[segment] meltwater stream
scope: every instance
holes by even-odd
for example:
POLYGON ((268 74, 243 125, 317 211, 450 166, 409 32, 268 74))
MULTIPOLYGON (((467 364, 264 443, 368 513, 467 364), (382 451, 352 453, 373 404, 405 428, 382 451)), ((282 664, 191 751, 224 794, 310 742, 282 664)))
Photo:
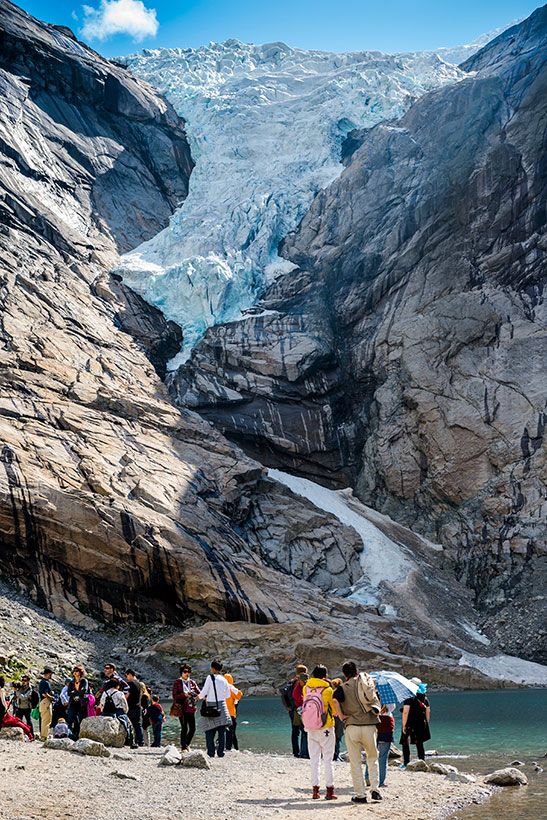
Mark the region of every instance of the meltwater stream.
MULTIPOLYGON (((547 816, 547 758, 543 758, 547 751, 547 689, 507 689, 490 691, 434 692, 430 695, 432 711, 431 731, 433 736, 426 748, 435 749, 461 770, 479 776, 505 766, 517 759, 526 763, 522 769, 530 780, 527 788, 507 788, 485 805, 467 807, 457 815, 458 820, 491 820, 502 815, 504 820, 539 820, 547 816), (546 773, 535 773, 532 764, 535 760, 546 769, 546 773)), ((278 698, 244 698, 238 709, 238 735, 241 749, 284 754, 290 754, 290 724, 278 698)), ((166 728, 165 737, 172 740, 176 735, 178 723, 170 719, 166 728)), ((397 712, 396 740, 400 729, 400 716, 397 712)), ((203 736, 198 732, 196 745, 203 745, 203 736)))

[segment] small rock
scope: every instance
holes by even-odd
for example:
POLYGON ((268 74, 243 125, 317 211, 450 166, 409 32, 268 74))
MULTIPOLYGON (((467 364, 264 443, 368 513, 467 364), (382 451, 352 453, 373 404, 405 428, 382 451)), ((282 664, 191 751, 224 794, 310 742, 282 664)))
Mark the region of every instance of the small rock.
POLYGON ((117 752, 113 752, 112 756, 114 760, 125 761, 129 761, 133 760, 133 756, 130 754, 125 752, 121 752, 115 751, 117 752))
POLYGON ((182 756, 179 750, 173 745, 168 745, 165 750, 158 764, 160 766, 167 766, 176 765, 180 764, 182 760, 182 756))
POLYGON ((410 762, 407 766, 407 770, 411 771, 422 772, 429 772, 429 764, 424 760, 419 759, 415 761, 410 762))
POLYGON ((445 775, 452 773, 458 773, 458 769, 451 765, 438 762, 433 762, 428 764, 428 768, 430 772, 445 775))
POLYGON ((450 772, 446 777, 449 781, 453 782, 466 783, 476 783, 476 779, 474 776, 458 772, 450 772))
POLYGON ((528 781, 525 775, 517 768, 508 767, 503 769, 497 770, 484 777, 484 782, 490 784, 502 786, 514 786, 527 785, 528 781))
POLYGON ((425 756, 427 757, 434 756, 438 756, 438 751, 434 749, 435 750, 429 750, 425 751, 425 756))
POLYGON ((543 772, 543 768, 536 764, 534 767, 534 771, 539 773, 543 772))
POLYGON ((69 738, 49 738, 43 743, 42 748, 49 749, 55 749, 59 750, 72 751, 72 750, 76 742, 69 738))
POLYGON ((400 759, 402 756, 402 751, 397 748, 393 743, 390 747, 388 755, 388 759, 400 759))
POLYGON ((20 620, 21 620, 21 622, 28 626, 31 626, 32 624, 32 623, 31 619, 27 616, 22 616, 20 620))
POLYGON ((135 775, 115 770, 115 771, 110 772, 110 776, 115 777, 122 779, 131 780, 139 782, 140 779, 135 775))
POLYGON ((86 755, 100 757, 111 757, 111 752, 103 743, 85 738, 82 738, 75 742, 71 750, 76 753, 86 755))
POLYGON ((509 765, 509 767, 514 767, 523 766, 524 764, 525 763, 519 760, 513 760, 509 765))
POLYGON ((25 770, 25 765, 16 765, 15 768, 17 770, 25 770))
POLYGON ((19 727, 5 727, 0 730, 0 740, 7 740, 24 741, 25 735, 23 729, 19 727))
POLYGON ((198 750, 193 751, 182 754, 181 766, 186 767, 202 769, 210 769, 211 767, 209 760, 203 751, 198 750))

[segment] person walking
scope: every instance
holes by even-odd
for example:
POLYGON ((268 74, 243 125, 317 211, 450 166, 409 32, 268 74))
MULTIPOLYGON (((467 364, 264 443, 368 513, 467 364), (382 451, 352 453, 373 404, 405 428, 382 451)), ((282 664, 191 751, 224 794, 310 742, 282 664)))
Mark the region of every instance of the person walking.
POLYGON ((151 725, 153 734, 153 740, 152 747, 160 747, 161 743, 162 731, 165 718, 165 713, 157 695, 152 695, 151 702, 147 709, 147 715, 151 725))
MULTIPOLYGON (((231 724, 226 729, 226 751, 239 750, 239 746, 236 731, 237 733, 237 710, 238 704, 244 693, 237 689, 238 694, 236 695, 232 691, 226 701, 226 703, 231 720, 231 724)), ((225 673, 224 677, 230 685, 234 685, 233 676, 229 673, 225 673)))
POLYGON ((40 698, 39 706, 40 720, 40 737, 42 741, 47 740, 52 720, 52 704, 54 700, 54 694, 51 682, 53 675, 53 671, 50 667, 45 667, 42 673, 41 679, 38 686, 38 691, 40 698))
POLYGON ((136 743, 140 747, 144 746, 143 719, 142 704, 143 692, 143 688, 133 669, 129 669, 125 671, 128 688, 127 695, 128 713, 128 717, 133 727, 136 743))
POLYGON ((290 719, 291 727, 291 736, 292 752, 294 757, 308 757, 307 742, 307 736, 303 729, 301 719, 294 701, 293 694, 295 686, 301 675, 307 675, 307 667, 303 664, 296 664, 294 676, 281 687, 280 692, 283 705, 287 712, 290 719))
POLYGON ((320 799, 320 771, 322 758, 325 771, 326 789, 325 800, 332 800, 337 799, 334 790, 334 781, 333 762, 336 739, 334 715, 337 710, 337 705, 333 698, 334 693, 330 683, 327 678, 328 670, 323 664, 314 667, 311 675, 303 688, 303 702, 301 715, 304 728, 307 733, 309 755, 311 767, 312 799, 320 799))
POLYGON ((425 756, 424 743, 431 738, 429 723, 430 719, 430 704, 426 696, 427 686, 417 677, 410 680, 419 687, 416 695, 405 700, 401 709, 402 715, 402 728, 400 742, 403 752, 403 763, 399 766, 404 770, 410 761, 410 743, 415 744, 418 758, 424 760, 425 756))
MULTIPOLYGON (((395 721, 392 713, 395 708, 395 704, 384 704, 381 709, 380 716, 380 723, 377 728, 377 739, 379 770, 379 787, 386 787, 387 767, 390 749, 393 742, 394 736, 395 721)), ((368 760, 365 771, 365 776, 366 782, 369 782, 369 777, 368 760)))
POLYGON ((346 661, 342 668, 345 680, 335 691, 334 698, 338 701, 345 728, 345 737, 351 769, 351 776, 355 793, 351 802, 360 803, 368 803, 361 760, 361 751, 365 752, 368 764, 371 784, 371 800, 379 801, 383 798, 379 790, 379 778, 378 751, 376 742, 377 726, 380 721, 379 715, 381 707, 372 678, 365 673, 359 673, 356 664, 352 661, 346 661))
POLYGON ((212 661, 210 671, 198 697, 203 702, 201 707, 200 726, 205 734, 207 753, 209 757, 215 757, 215 751, 218 757, 223 757, 225 750, 225 739, 226 727, 232 723, 227 707, 226 701, 232 691, 235 695, 239 691, 226 680, 222 673, 223 665, 218 661, 212 661))
POLYGON ((40 702, 37 698, 37 694, 31 684, 29 676, 25 675, 21 677, 21 683, 14 693, 14 705, 13 714, 28 725, 30 728, 33 735, 34 733, 31 715, 31 710, 40 702))
POLYGON ((196 682, 190 677, 192 670, 190 664, 185 663, 180 666, 180 677, 174 681, 172 689, 173 704, 170 711, 170 715, 179 719, 181 730, 180 740, 181 746, 181 751, 185 751, 189 749, 195 733, 196 724, 195 717, 197 710, 196 705, 200 690, 196 682))
POLYGON ((72 738, 78 741, 81 720, 87 716, 87 697, 90 691, 90 687, 87 679, 85 670, 82 665, 75 665, 72 671, 72 678, 67 688, 68 699, 67 714, 66 721, 70 729, 72 738))

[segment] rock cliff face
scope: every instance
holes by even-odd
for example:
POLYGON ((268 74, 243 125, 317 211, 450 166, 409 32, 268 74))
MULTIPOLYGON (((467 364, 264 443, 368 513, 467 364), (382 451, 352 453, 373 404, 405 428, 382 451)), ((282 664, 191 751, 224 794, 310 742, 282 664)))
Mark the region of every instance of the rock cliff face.
MULTIPOLYGON (((85 623, 87 613, 115 621, 160 619, 178 624, 193 616, 231 618, 262 622, 309 613, 304 593, 292 604, 279 593, 279 576, 257 559, 237 528, 251 508, 260 509, 264 471, 192 413, 174 408, 144 351, 160 373, 180 340, 180 330, 104 271, 119 252, 155 233, 187 190, 192 164, 182 122, 168 105, 150 89, 64 33, 36 21, 7 2, 0 9, 1 53, 0 80, 0 302, 0 544, 2 571, 57 614, 85 623)), ((356 536, 311 506, 301 503, 301 540, 309 539, 309 551, 330 528, 333 542, 351 554, 356 536)), ((271 492, 261 522, 281 517, 271 492)), ((279 502, 285 503, 284 488, 279 488, 279 502)), ((347 584, 353 580, 350 570, 342 580, 347 584)), ((294 582, 282 579, 288 591, 294 582)))
POLYGON ((443 544, 503 645, 532 657, 545 657, 542 587, 545 582, 544 476, 545 351, 543 283, 547 266, 546 206, 547 6, 503 34, 462 66, 476 74, 456 85, 426 94, 400 120, 350 134, 344 174, 317 197, 297 231, 286 239, 281 253, 299 266, 269 289, 258 311, 243 320, 212 328, 171 382, 171 392, 178 402, 194 408, 265 463, 294 471, 331 486, 353 485, 361 500, 443 544))

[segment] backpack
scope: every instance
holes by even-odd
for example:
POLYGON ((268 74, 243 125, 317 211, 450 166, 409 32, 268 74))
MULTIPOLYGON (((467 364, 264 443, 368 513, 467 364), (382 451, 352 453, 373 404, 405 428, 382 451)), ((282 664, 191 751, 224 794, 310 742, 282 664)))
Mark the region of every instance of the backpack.
POLYGON ((105 702, 104 706, 102 710, 102 716, 116 716, 116 707, 112 695, 106 694, 105 702))
POLYGON ((291 680, 281 687, 280 692, 282 701, 284 705, 287 709, 291 711, 295 709, 295 706, 293 698, 292 693, 295 683, 295 681, 291 680))
POLYGON ((30 695, 30 704, 32 709, 38 708, 39 704, 39 700, 40 700, 38 692, 33 688, 30 695))
POLYGON ((139 681, 140 691, 140 704, 143 709, 147 709, 151 702, 150 694, 148 689, 143 681, 139 681))
POLYGON ((322 695, 322 691, 324 687, 307 687, 307 691, 303 701, 301 717, 304 728, 308 731, 319 730, 325 725, 329 711, 325 711, 325 707, 322 695))
POLYGON ((381 710, 381 705, 376 688, 375 680, 367 673, 362 672, 358 675, 357 682, 356 693, 357 699, 365 712, 371 712, 378 716, 381 710))

